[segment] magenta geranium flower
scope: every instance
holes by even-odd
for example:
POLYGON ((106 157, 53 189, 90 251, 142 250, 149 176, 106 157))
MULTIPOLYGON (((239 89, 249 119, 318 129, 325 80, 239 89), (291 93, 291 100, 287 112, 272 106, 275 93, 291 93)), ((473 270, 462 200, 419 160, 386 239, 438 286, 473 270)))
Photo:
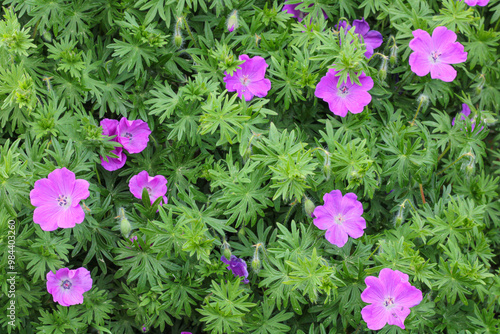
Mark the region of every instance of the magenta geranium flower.
POLYGON ((242 283, 246 284, 249 283, 248 277, 247 264, 244 260, 241 259, 236 257, 235 255, 231 255, 230 260, 223 256, 221 256, 221 261, 228 265, 227 269, 231 270, 235 276, 239 276, 244 278, 242 282, 242 283))
POLYGON ((365 306, 361 312, 363 319, 367 324, 369 329, 374 330, 382 329, 386 324, 399 326, 400 328, 405 329, 404 322, 405 318, 410 314, 410 308, 419 304, 422 300, 422 292, 418 289, 410 285, 408 281, 408 275, 396 270, 385 268, 380 271, 379 278, 372 276, 366 277, 365 282, 367 287, 360 296, 364 303, 371 303, 371 305, 365 306))
MULTIPOLYGON (((383 42, 382 34, 379 32, 374 30, 370 30, 370 25, 363 19, 361 20, 354 20, 353 22, 354 32, 359 35, 360 40, 364 42, 366 48, 365 57, 370 58, 373 54, 375 49, 381 46, 383 42)), ((346 34, 352 27, 348 25, 346 21, 341 21, 337 27, 339 31, 342 26, 346 34)))
MULTIPOLYGON (((301 3, 291 4, 285 4, 282 9, 282 11, 284 11, 291 15, 299 21, 297 22, 301 22, 308 13, 303 12, 298 9, 296 9, 298 6, 302 4, 302 1, 301 3)), ((329 18, 323 10, 323 14, 326 21, 329 18)), ((314 5, 312 4, 311 4, 307 7, 311 7, 314 5)), ((285 3, 289 1, 287 0, 286 0, 285 3)))
MULTIPOLYGON (((462 104, 462 110, 460 114, 459 113, 460 119, 461 120, 465 120, 470 116, 471 112, 470 107, 466 104, 462 104)), ((476 121, 473 119, 471 120, 471 126, 473 132, 474 130, 476 121)), ((452 121, 452 126, 456 125, 455 124, 456 117, 454 117, 452 121)), ((479 131, 482 131, 484 128, 484 126, 483 125, 479 131)))
POLYGON ((356 239, 362 236, 366 227, 366 220, 362 217, 363 211, 362 203, 357 200, 357 196, 353 193, 347 193, 343 197, 340 190, 334 190, 328 193, 323 196, 324 205, 315 207, 313 214, 315 218, 313 221, 315 226, 322 230, 326 230, 326 239, 331 243, 339 247, 343 247, 347 241, 349 236, 356 239))
POLYGON ((470 6, 486 6, 488 4, 489 0, 464 0, 465 3, 470 6))
POLYGON ((69 306, 83 303, 83 293, 90 290, 93 282, 89 271, 85 268, 83 267, 73 270, 66 268, 59 269, 55 274, 52 271, 46 274, 47 283, 46 283, 48 292, 53 295, 53 300, 63 306, 69 306))
POLYGON ((414 52, 410 54, 409 63, 413 72, 419 76, 426 76, 430 71, 432 79, 439 79, 446 82, 450 82, 454 80, 457 74, 456 70, 450 65, 464 62, 467 58, 467 52, 464 52, 464 46, 458 42, 456 42, 457 36, 453 31, 449 30, 446 27, 440 26, 434 29, 431 37, 428 32, 420 29, 413 31, 414 38, 410 41, 409 46, 414 52))
MULTIPOLYGON (((119 169, 123 167, 126 161, 127 157, 123 151, 122 147, 116 147, 111 153, 115 154, 119 157, 117 158, 106 157, 108 161, 105 160, 102 156, 100 157, 103 168, 109 171, 113 171, 119 169)), ((100 125, 103 129, 103 135, 110 136, 118 136, 118 125, 120 123, 116 120, 108 119, 104 119, 100 121, 100 125)), ((111 140, 112 141, 118 142, 118 138, 116 137, 111 140)))
POLYGON ((118 142, 121 143, 127 152, 132 153, 139 153, 143 151, 146 147, 149 140, 149 135, 152 133, 147 123, 141 120, 137 120, 129 121, 125 117, 120 120, 117 131, 118 131, 118 142))
POLYGON ((225 72, 224 82, 226 83, 226 89, 230 92, 237 91, 240 98, 249 101, 255 96, 262 97, 266 96, 268 92, 271 88, 271 84, 270 80, 265 78, 266 68, 269 66, 263 58, 258 56, 251 58, 244 54, 239 56, 239 61, 246 61, 240 65, 241 69, 236 70, 232 76, 225 72))
POLYGON ((33 221, 41 227, 45 231, 52 231, 58 228, 71 228, 83 222, 85 214, 79 202, 89 196, 89 185, 88 181, 81 179, 75 179, 75 174, 66 168, 63 168, 55 170, 48 175, 48 178, 41 179, 35 182, 34 188, 30 193, 31 204, 37 208, 34 210, 33 221))
POLYGON ((334 114, 342 117, 346 116, 348 111, 354 114, 362 112, 365 106, 371 102, 371 96, 367 91, 373 88, 373 81, 371 77, 365 75, 363 71, 359 78, 359 80, 361 85, 351 83, 349 76, 347 77, 347 81, 343 82, 339 88, 337 88, 339 77, 335 75, 339 72, 334 69, 329 69, 326 75, 321 79, 316 88, 315 92, 315 96, 322 99, 329 104, 329 108, 334 114))
POLYGON ((147 171, 143 171, 138 174, 132 177, 129 182, 129 187, 132 194, 137 198, 142 199, 143 188, 146 189, 148 193, 150 198, 151 204, 159 197, 163 197, 163 199, 160 203, 160 205, 166 204, 169 201, 165 195, 167 191, 167 181, 165 177, 161 175, 150 177, 147 171))

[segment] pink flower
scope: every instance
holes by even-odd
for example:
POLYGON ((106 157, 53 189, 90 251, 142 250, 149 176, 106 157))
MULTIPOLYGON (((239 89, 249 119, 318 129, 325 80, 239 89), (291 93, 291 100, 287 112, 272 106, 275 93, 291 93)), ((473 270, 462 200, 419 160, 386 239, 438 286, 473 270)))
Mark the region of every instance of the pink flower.
POLYGON ((132 177, 129 182, 129 187, 132 194, 137 198, 142 199, 143 189, 146 189, 148 193, 150 198, 151 204, 159 197, 163 197, 163 199, 160 203, 160 205, 168 203, 167 197, 163 195, 165 195, 167 191, 167 181, 165 177, 161 175, 150 177, 147 171, 143 171, 138 174, 132 177))
MULTIPOLYGON (((460 114, 460 120, 466 120, 470 115, 471 111, 468 105, 466 104, 462 104, 462 111, 460 114)), ((475 119, 471 120, 471 128, 473 132, 474 130, 476 121, 475 122, 475 119)), ((456 117, 454 117, 452 121, 452 126, 454 126, 456 117)), ((479 131, 482 131, 484 128, 484 126, 483 125, 479 131)))
POLYGON ((271 84, 270 80, 265 78, 266 68, 269 66, 263 58, 258 56, 251 58, 244 54, 239 56, 239 60, 246 61, 240 65, 241 69, 236 70, 232 76, 225 72, 224 82, 226 83, 226 89, 230 92, 237 91, 240 98, 249 101, 255 96, 262 97, 266 96, 268 92, 271 88, 271 84))
POLYGON ((90 290, 93 282, 89 271, 82 267, 75 270, 71 270, 67 268, 61 268, 54 274, 52 271, 46 274, 47 283, 46 283, 48 292, 53 295, 53 300, 63 306, 69 306, 83 303, 83 293, 90 290))
MULTIPOLYGON (((364 43, 366 48, 365 57, 370 58, 373 54, 375 49, 381 46, 383 41, 382 34, 379 32, 374 30, 370 30, 370 25, 364 19, 360 20, 354 20, 353 25, 355 29, 354 31, 364 43)), ((339 31, 342 26, 346 34, 351 28, 350 24, 348 26, 346 21, 341 21, 337 27, 339 31)))
MULTIPOLYGON (((119 157, 117 158, 106 157, 108 161, 106 161, 102 156, 100 157, 103 168, 109 171, 113 171, 122 168, 125 164, 127 157, 123 151, 122 147, 116 147, 111 153, 115 154, 119 157)), ((108 119, 104 119, 100 121, 100 125, 103 129, 103 135, 110 136, 116 136, 118 133, 118 126, 119 122, 116 120, 108 119)), ((116 137, 111 140, 112 141, 118 142, 118 138, 116 137)))
POLYGON ((365 306, 361 312, 363 319, 367 324, 369 329, 374 330, 382 329, 386 324, 399 326, 400 328, 405 329, 404 322, 405 318, 410 314, 410 308, 419 304, 422 300, 422 292, 418 289, 410 285, 408 281, 408 275, 396 270, 385 268, 380 271, 379 278, 372 276, 366 277, 365 282, 367 287, 360 296, 364 303, 371 303, 371 305, 365 306))
POLYGON ((125 117, 120 120, 117 131, 118 131, 118 142, 122 144, 125 149, 129 153, 139 153, 143 151, 146 147, 149 140, 149 135, 152 133, 147 123, 141 120, 128 121, 125 117))
POLYGON ((371 77, 365 75, 363 71, 359 78, 359 80, 361 85, 351 83, 349 76, 347 77, 347 81, 343 82, 341 86, 337 88, 339 77, 335 75, 339 72, 334 69, 329 69, 326 75, 321 79, 316 88, 315 92, 315 96, 322 99, 329 104, 329 109, 336 115, 343 117, 347 115, 348 111, 354 114, 361 113, 366 105, 368 105, 371 101, 371 96, 367 91, 373 88, 373 81, 371 77))
POLYGON ((414 52, 410 54, 409 63, 413 72, 420 76, 426 76, 430 71, 432 79, 440 79, 446 82, 450 82, 454 80, 457 74, 456 70, 449 64, 455 64, 464 62, 467 58, 467 52, 464 52, 464 46, 456 41, 457 36, 453 31, 449 30, 446 27, 440 26, 435 28, 432 34, 432 39, 429 33, 420 29, 413 31, 414 38, 410 41, 409 46, 414 52))
POLYGON ((48 178, 41 179, 35 182, 34 188, 30 193, 31 204, 37 208, 34 210, 33 221, 41 227, 45 231, 52 231, 58 228, 71 228, 83 222, 85 214, 79 202, 89 196, 89 185, 88 181, 81 179, 75 179, 75 174, 66 168, 63 168, 55 170, 48 175, 48 178))
POLYGON ((489 0, 464 0, 465 3, 470 6, 477 6, 475 5, 482 6, 486 6, 488 4, 489 0))
POLYGON ((347 241, 349 236, 355 239, 362 236, 366 227, 366 220, 362 217, 363 211, 362 203, 357 200, 357 196, 353 193, 347 193, 343 197, 340 190, 334 190, 329 193, 326 193, 323 198, 324 202, 324 206, 317 206, 314 210, 313 214, 315 218, 313 221, 315 226, 322 230, 327 230, 325 237, 331 243, 339 247, 343 247, 347 241))

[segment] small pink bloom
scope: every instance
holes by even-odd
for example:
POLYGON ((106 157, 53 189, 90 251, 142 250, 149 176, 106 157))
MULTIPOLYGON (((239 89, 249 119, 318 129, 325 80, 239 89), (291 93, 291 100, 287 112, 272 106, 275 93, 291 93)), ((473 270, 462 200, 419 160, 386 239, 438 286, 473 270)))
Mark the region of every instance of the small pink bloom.
POLYGON ((488 4, 489 0, 464 0, 465 3, 470 6, 486 6, 488 4))
POLYGON ((46 274, 47 283, 46 283, 48 292, 53 295, 53 300, 63 306, 69 306, 83 303, 83 293, 91 289, 93 281, 88 270, 82 267, 75 270, 71 270, 67 268, 61 268, 54 274, 52 271, 46 274))
POLYGON ((239 56, 239 60, 246 61, 239 66, 242 68, 235 71, 232 76, 225 72, 224 82, 226 83, 226 89, 230 92, 237 91, 240 98, 249 101, 255 96, 262 97, 266 96, 268 92, 271 88, 271 84, 270 80, 265 78, 266 68, 269 66, 263 58, 258 56, 251 58, 244 54, 239 56))
MULTIPOLYGON (((111 153, 115 154, 119 157, 117 158, 106 157, 108 161, 105 160, 102 156, 100 157, 103 168, 109 171, 113 171, 122 168, 125 164, 127 157, 123 151, 122 147, 116 147, 111 153)), ((117 136, 118 132, 118 126, 119 122, 116 120, 108 119, 104 119, 99 123, 103 129, 103 135, 110 136, 117 136)), ((118 138, 116 137, 111 140, 112 141, 118 142, 118 138)))
POLYGON ((132 194, 137 198, 142 199, 143 189, 146 189, 148 193, 150 198, 151 204, 159 197, 163 197, 163 199, 160 203, 160 205, 168 203, 167 197, 165 195, 167 191, 167 181, 165 177, 161 175, 150 177, 147 171, 143 171, 138 174, 132 177, 129 182, 129 187, 132 194))
POLYGON ((366 277, 365 282, 367 287, 360 296, 364 303, 370 303, 370 305, 364 307, 361 312, 363 319, 371 330, 381 330, 387 323, 390 325, 396 325, 405 330, 404 322, 405 318, 410 314, 410 308, 419 304, 422 300, 422 292, 418 289, 410 285, 408 281, 408 275, 396 270, 392 270, 388 268, 385 268, 380 271, 379 278, 372 276, 366 277))
MULTIPOLYGON (((370 30, 370 27, 364 18, 361 20, 354 20, 353 25, 355 29, 354 31, 364 43, 366 48, 365 57, 370 58, 373 54, 375 49, 381 46, 383 42, 382 34, 379 32, 374 30, 370 30)), ((337 27, 339 31, 342 26, 346 34, 352 27, 345 21, 341 21, 337 27)))
POLYGON ((324 206, 317 206, 314 210, 313 214, 315 218, 313 221, 315 226, 322 230, 327 230, 325 237, 331 243, 339 247, 343 247, 347 241, 349 236, 356 239, 362 236, 366 227, 366 220, 362 217, 363 211, 362 203, 357 200, 357 196, 353 193, 347 193, 343 197, 340 190, 334 190, 329 193, 326 193, 323 198, 324 202, 324 206))
POLYGON ((409 63, 413 72, 419 76, 425 76, 430 72, 432 79, 439 79, 446 82, 450 82, 454 80, 457 74, 456 70, 450 65, 465 62, 467 58, 467 52, 464 52, 464 46, 456 41, 457 35, 452 31, 443 26, 440 26, 434 29, 431 37, 428 32, 420 29, 413 31, 414 38, 410 41, 409 46, 414 52, 410 54, 409 63))
POLYGON ((373 88, 373 81, 371 77, 365 75, 364 72, 359 76, 360 86, 351 82, 349 76, 347 77, 347 81, 343 82, 341 86, 337 88, 339 77, 335 75, 339 72, 334 69, 329 69, 326 75, 321 79, 316 88, 315 92, 315 96, 322 99, 329 104, 329 109, 336 115, 343 117, 347 115, 348 111, 354 114, 361 113, 366 105, 368 105, 371 101, 371 95, 367 92, 373 88))
MULTIPOLYGON (((461 115, 460 120, 466 120, 466 118, 469 118, 471 112, 470 107, 466 104, 462 104, 462 111, 459 115, 460 117, 461 115)), ((472 119, 471 122, 471 128, 473 132, 476 124, 476 123, 475 119, 472 119)), ((452 121, 452 126, 456 125, 455 124, 456 117, 454 117, 452 121)), ((484 126, 483 125, 479 131, 482 131, 484 128, 484 126)))
POLYGON ((31 205, 38 207, 34 210, 33 221, 41 227, 45 231, 52 231, 58 228, 71 228, 83 222, 85 214, 79 202, 89 196, 89 185, 88 181, 81 179, 75 179, 75 174, 66 168, 63 168, 55 170, 48 175, 48 178, 41 179, 35 182, 34 188, 30 193, 31 205))
POLYGON ((118 142, 122 144, 125 149, 128 153, 139 153, 143 151, 147 146, 151 132, 151 131, 147 123, 141 120, 137 120, 129 121, 125 117, 120 120, 117 131, 118 131, 118 142))

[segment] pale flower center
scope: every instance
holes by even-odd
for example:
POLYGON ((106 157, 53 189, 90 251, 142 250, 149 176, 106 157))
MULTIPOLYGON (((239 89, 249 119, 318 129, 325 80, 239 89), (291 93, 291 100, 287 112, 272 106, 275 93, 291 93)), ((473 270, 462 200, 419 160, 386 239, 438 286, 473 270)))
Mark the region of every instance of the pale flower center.
POLYGON ((390 308, 394 307, 394 302, 395 304, 394 298, 390 297, 386 297, 383 303, 383 304, 387 309, 391 309, 390 308))
POLYGON ((438 51, 434 51, 432 52, 431 53, 431 59, 430 59, 433 64, 438 63, 439 58, 441 55, 441 53, 436 52, 438 51))
POLYGON ((59 195, 57 198, 58 205, 61 207, 67 208, 68 207, 71 205, 71 199, 67 197, 69 196, 59 195))
POLYGON ((124 135, 125 138, 130 139, 134 136, 129 132, 126 132, 124 135))
POLYGON ((145 187, 145 188, 147 191, 150 196, 151 194, 152 188, 148 186, 145 187))
POLYGON ((70 280, 64 280, 61 285, 63 288, 67 290, 71 288, 72 284, 70 280))
POLYGON ((343 224, 344 220, 344 217, 340 214, 339 214, 334 218, 334 222, 339 225, 343 224))
POLYGON ((347 96, 349 94, 349 90, 347 86, 346 85, 342 85, 338 90, 338 96, 343 97, 347 96))
POLYGON ((249 82, 250 84, 250 78, 249 80, 248 75, 242 75, 242 77, 240 79, 240 83, 244 86, 248 86, 249 82))

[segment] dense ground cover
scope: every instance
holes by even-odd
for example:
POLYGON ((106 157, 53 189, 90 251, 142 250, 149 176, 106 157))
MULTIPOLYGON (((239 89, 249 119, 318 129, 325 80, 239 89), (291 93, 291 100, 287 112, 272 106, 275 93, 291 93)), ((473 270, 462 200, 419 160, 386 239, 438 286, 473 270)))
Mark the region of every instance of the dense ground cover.
POLYGON ((310 333, 499 333, 500 260, 499 143, 500 70, 499 49, 500 2, 496 0, 309 0, 303 1, 209 0, 4 0, 0 28, 0 279, 1 333, 310 333))

